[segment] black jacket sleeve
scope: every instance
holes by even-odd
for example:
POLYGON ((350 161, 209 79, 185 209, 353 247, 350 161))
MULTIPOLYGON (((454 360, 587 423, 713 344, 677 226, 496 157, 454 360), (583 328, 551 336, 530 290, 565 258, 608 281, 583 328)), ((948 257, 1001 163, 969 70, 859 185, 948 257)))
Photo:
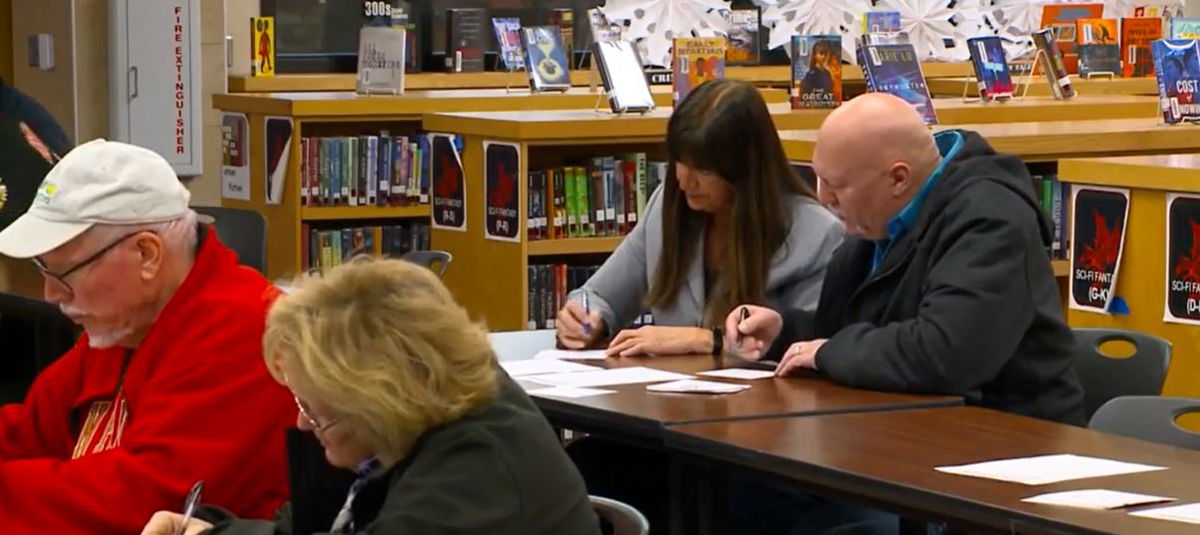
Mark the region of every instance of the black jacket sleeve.
POLYGON ((1037 231, 1023 228, 1010 217, 994 213, 952 218, 949 228, 941 229, 941 243, 947 244, 930 269, 916 318, 877 326, 869 323, 855 323, 843 326, 818 352, 816 359, 817 368, 838 382, 849 386, 869 389, 929 393, 955 394, 974 388, 993 378, 1013 353, 1034 316, 1026 266, 1026 234, 1037 231))
POLYGON ((276 513, 274 521, 241 519, 224 509, 216 506, 205 506, 197 512, 196 517, 213 524, 213 528, 206 532, 205 535, 291 535, 292 531, 290 524, 291 512, 290 502, 281 507, 276 513))

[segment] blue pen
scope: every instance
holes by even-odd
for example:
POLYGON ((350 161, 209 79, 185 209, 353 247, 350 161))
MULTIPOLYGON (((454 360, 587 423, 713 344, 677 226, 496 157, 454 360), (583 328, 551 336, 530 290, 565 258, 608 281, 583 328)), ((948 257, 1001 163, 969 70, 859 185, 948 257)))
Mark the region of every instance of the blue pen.
POLYGON ((584 335, 590 336, 591 332, 590 319, 590 309, 588 295, 586 292, 581 292, 581 300, 585 315, 585 319, 582 324, 584 335))

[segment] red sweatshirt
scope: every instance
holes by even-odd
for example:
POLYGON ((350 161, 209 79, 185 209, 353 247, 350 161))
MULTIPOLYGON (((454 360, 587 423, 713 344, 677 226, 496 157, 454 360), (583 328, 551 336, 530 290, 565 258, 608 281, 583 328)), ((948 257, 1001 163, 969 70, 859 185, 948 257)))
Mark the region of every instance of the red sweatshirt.
POLYGON ((271 284, 254 270, 237 265, 236 256, 204 226, 194 266, 137 349, 90 349, 85 335, 73 349, 39 375, 23 404, 0 407, 0 531, 7 535, 40 534, 138 534, 155 510, 180 510, 186 494, 197 479, 205 482, 202 502, 220 505, 246 517, 269 518, 288 497, 284 429, 294 424, 296 408, 288 392, 268 375, 261 351, 266 312, 277 293, 271 284))

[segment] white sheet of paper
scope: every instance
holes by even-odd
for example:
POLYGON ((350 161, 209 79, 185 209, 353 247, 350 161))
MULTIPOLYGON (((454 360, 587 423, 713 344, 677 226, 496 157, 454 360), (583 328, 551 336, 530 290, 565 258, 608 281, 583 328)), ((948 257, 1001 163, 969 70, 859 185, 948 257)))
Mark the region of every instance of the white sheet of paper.
POLYGON ((647 390, 656 392, 687 393, 725 394, 734 393, 750 388, 750 385, 698 380, 685 379, 666 383, 655 384, 647 386, 647 390))
POLYGON ((539 360, 530 359, 525 360, 501 362, 500 366, 512 377, 520 377, 543 374, 586 372, 602 370, 602 368, 579 363, 560 360, 548 359, 539 360))
POLYGON ((766 370, 756 370, 741 368, 730 368, 726 369, 721 369, 699 372, 695 375, 714 377, 745 380, 756 380, 774 377, 774 372, 766 370))
POLYGON ((528 380, 550 385, 556 385, 582 387, 594 387, 663 382, 691 378, 691 376, 643 367, 628 367, 588 372, 570 373, 530 376, 528 380))
POLYGON ((538 352, 533 359, 557 359, 580 360, 603 360, 606 358, 604 350, 568 350, 551 349, 538 352))
POLYGON ((1194 524, 1200 524, 1200 503, 1187 504, 1144 510, 1128 513, 1132 516, 1189 523, 1194 524))
POLYGON ((582 388, 567 386, 554 386, 529 389, 525 391, 530 395, 569 398, 574 399, 616 393, 612 390, 588 388, 582 388))
POLYGON ((1070 454, 1057 454, 1023 458, 1007 459, 965 465, 938 467, 934 469, 947 473, 1034 485, 1038 485, 1090 478, 1162 470, 1167 468, 1070 454))
POLYGON ((1084 489, 1043 494, 1023 499, 1023 502, 1086 508, 1103 510, 1174 501, 1175 498, 1117 491, 1104 489, 1084 489))

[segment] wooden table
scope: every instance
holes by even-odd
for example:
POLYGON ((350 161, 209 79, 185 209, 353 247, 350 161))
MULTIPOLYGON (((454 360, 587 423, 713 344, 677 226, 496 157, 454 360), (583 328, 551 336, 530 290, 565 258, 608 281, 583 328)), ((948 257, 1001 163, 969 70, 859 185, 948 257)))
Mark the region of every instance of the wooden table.
POLYGON ((886 506, 905 515, 952 522, 968 528, 1008 533, 1196 534, 1196 526, 1128 516, 1125 511, 1096 511, 1023 503, 1020 499, 1049 492, 1078 489, 1101 488, 1170 496, 1186 503, 1200 501, 1200 453, 974 407, 936 409, 712 423, 673 427, 667 434, 667 447, 699 458, 703 462, 738 468, 817 491, 886 506), (1007 458, 1062 453, 1073 453, 1169 467, 1169 470, 1035 486, 1030 486, 941 473, 933 467, 1007 458))
MULTIPOLYGON (((1017 155, 1027 162, 1052 162, 1063 158, 1111 156, 1200 151, 1200 129, 1190 125, 1162 125, 1157 118, 1139 118, 1057 121, 1018 122, 1003 124, 967 124, 938 126, 936 130, 958 128, 976 131, 985 137, 996 151, 1017 155)), ((815 129, 780 132, 788 159, 798 162, 811 162, 817 135, 815 129)))
MULTIPOLYGON (((1094 78, 1088 79, 1072 76, 1071 81, 1078 94, 1082 96, 1109 95, 1147 95, 1158 96, 1157 80, 1153 77, 1123 78, 1094 78)), ((930 93, 936 96, 962 96, 965 88, 969 97, 978 97, 978 85, 973 77, 946 77, 944 78, 929 78, 926 83, 930 93)), ((1044 76, 1040 75, 1034 78, 1026 95, 1030 97, 1050 97, 1050 87, 1044 76)), ((1023 94, 1026 75, 1013 75, 1016 95, 1023 94)))
MULTIPOLYGON (((565 428, 604 435, 650 446, 660 446, 666 427, 691 423, 749 419, 776 416, 793 416, 951 406, 961 405, 961 399, 954 396, 925 396, 867 391, 840 386, 822 377, 814 374, 800 377, 728 382, 751 384, 751 388, 735 394, 719 395, 658 393, 647 391, 645 384, 599 387, 617 392, 613 394, 573 399, 534 396, 535 402, 551 422, 565 428)), ((608 368, 643 366, 685 374, 692 374, 717 368, 711 356, 672 356, 666 357, 609 359, 598 365, 608 368)), ((697 377, 706 380, 723 381, 715 378, 697 377)))

